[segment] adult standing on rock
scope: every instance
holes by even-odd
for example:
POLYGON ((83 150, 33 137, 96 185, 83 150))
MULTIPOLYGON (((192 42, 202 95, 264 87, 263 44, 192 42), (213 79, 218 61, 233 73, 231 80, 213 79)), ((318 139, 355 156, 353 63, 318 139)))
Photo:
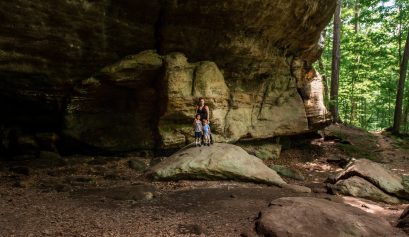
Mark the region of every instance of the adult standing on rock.
MULTIPOLYGON (((199 102, 197 106, 196 105, 195 113, 195 117, 198 113, 199 114, 202 122, 203 127, 205 125, 205 121, 208 120, 209 125, 210 123, 210 111, 209 107, 205 104, 205 100, 202 96, 200 99, 199 97, 199 102)), ((213 140, 211 134, 210 135, 210 139, 212 144, 213 144, 213 140)), ((202 139, 203 141, 203 138, 202 139)))
POLYGON ((205 103, 205 99, 201 97, 200 99, 199 97, 199 103, 196 107, 195 113, 195 117, 198 113, 199 114, 202 122, 204 125, 204 121, 207 120, 208 120, 210 124, 210 112, 209 108, 205 103))

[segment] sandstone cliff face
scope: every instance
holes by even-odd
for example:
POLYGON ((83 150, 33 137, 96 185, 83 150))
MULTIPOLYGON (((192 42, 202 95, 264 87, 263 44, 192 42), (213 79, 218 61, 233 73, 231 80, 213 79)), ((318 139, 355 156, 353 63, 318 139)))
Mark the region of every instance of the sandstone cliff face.
POLYGON ((244 138, 260 138, 301 133, 320 127, 328 121, 328 115, 322 101, 322 84, 311 66, 320 54, 319 34, 330 19, 336 4, 335 0, 240 0, 224 1, 220 0, 198 1, 191 0, 109 1, 66 0, 61 1, 39 0, 29 1, 17 0, 12 3, 0 2, 0 20, 0 89, 1 105, 6 111, 1 123, 6 126, 24 127, 57 132, 70 139, 100 149, 112 151, 174 147, 182 146, 190 140, 192 118, 196 99, 201 96, 206 97, 212 111, 212 125, 217 141, 234 141, 244 138))

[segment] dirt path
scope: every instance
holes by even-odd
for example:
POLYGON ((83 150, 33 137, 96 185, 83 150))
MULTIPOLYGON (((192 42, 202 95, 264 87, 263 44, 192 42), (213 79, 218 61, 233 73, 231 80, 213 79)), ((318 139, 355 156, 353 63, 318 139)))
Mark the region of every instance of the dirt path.
POLYGON ((384 135, 380 132, 375 132, 373 133, 377 138, 377 143, 379 144, 379 148, 377 151, 382 158, 381 162, 386 164, 384 166, 399 174, 409 176, 409 151, 406 149, 398 145, 395 139, 384 135))
POLYGON ((43 191, 35 188, 13 189, 4 186, 0 187, 0 205, 1 209, 0 222, 0 236, 238 236, 245 230, 251 228, 259 210, 265 208, 271 200, 281 197, 297 196, 301 195, 285 189, 260 185, 231 182, 185 182, 152 184, 157 191, 153 199, 137 198, 139 189, 146 189, 145 184, 133 185, 127 185, 119 187, 103 187, 101 192, 96 191, 94 187, 87 187, 69 192, 43 191))

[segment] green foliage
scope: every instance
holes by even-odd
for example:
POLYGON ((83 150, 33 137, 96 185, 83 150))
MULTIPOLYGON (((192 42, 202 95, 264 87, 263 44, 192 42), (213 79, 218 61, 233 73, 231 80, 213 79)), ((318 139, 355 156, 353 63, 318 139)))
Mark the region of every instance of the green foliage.
MULTIPOLYGON (((370 130, 378 130, 392 126, 397 85, 399 77, 399 39, 401 39, 401 55, 405 42, 405 36, 408 29, 409 15, 409 0, 389 0, 344 0, 341 17, 342 21, 341 36, 341 60, 338 104, 340 116, 343 122, 370 130), (358 4, 359 14, 356 14, 356 4, 358 4), (401 24, 401 34, 398 33, 401 24), (358 23, 359 31, 355 28, 358 23)), ((332 23, 326 28, 326 45, 322 57, 325 67, 325 74, 329 79, 331 74, 332 36, 332 23)), ((406 84, 404 113, 409 110, 409 83, 406 84)), ((403 131, 409 131, 409 123, 404 121, 403 126, 403 131)))

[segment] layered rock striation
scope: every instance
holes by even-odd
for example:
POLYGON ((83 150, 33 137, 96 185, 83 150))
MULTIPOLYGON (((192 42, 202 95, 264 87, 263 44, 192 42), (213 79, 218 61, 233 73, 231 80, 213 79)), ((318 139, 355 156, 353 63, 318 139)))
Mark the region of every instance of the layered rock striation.
POLYGON ((69 141, 112 152, 142 149, 180 147, 191 141, 190 123, 194 114, 194 106, 198 97, 205 97, 211 109, 211 119, 214 135, 220 141, 232 142, 245 138, 256 139, 302 133, 322 127, 330 120, 322 100, 322 80, 311 64, 320 56, 322 48, 320 41, 321 32, 331 18, 336 4, 335 0, 278 0, 195 1, 191 0, 109 1, 68 0, 64 1, 29 1, 17 0, 12 3, 0 2, 1 21, 0 30, 0 103, 5 112, 0 121, 3 127, 15 127, 38 132, 56 132, 69 141))

